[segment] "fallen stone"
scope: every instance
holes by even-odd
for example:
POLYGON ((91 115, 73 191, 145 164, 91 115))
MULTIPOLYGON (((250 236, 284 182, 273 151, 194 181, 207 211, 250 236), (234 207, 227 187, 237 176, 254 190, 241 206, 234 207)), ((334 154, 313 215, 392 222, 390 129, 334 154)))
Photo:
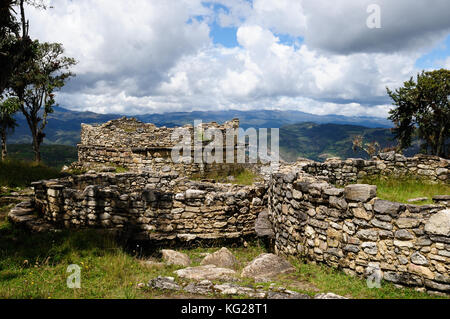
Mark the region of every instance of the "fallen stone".
POLYGON ((153 279, 149 281, 148 285, 149 287, 154 289, 169 290, 181 290, 181 286, 175 283, 174 278, 172 277, 167 277, 157 276, 159 277, 153 279))
POLYGON ((314 296, 314 299, 348 299, 348 298, 332 293, 322 293, 314 296))
POLYGON ((183 253, 178 252, 173 250, 168 250, 164 249, 166 250, 161 250, 162 255, 162 259, 168 264, 170 265, 185 266, 189 266, 191 262, 189 256, 183 253))
POLYGON ((253 298, 257 298, 261 299, 266 297, 266 293, 264 291, 260 290, 256 290, 252 288, 239 286, 239 285, 231 283, 223 283, 225 284, 216 285, 215 284, 214 289, 218 292, 223 295, 244 295, 253 298))
POLYGON ((194 283, 189 283, 185 288, 184 286, 183 290, 189 293, 196 294, 200 294, 204 295, 209 294, 213 292, 213 285, 211 281, 207 280, 204 280, 198 283, 192 282, 194 283))
POLYGON ((236 273, 235 271, 230 269, 217 267, 214 265, 205 265, 201 266, 195 267, 190 267, 183 269, 178 270, 173 273, 177 274, 180 277, 186 279, 199 281, 206 280, 231 280, 235 277, 236 273))
POLYGON ((422 197, 418 198, 408 199, 407 202, 412 203, 416 202, 427 201, 428 199, 428 197, 422 197))
POLYGON ((224 268, 228 268, 233 269, 238 263, 237 259, 235 257, 227 248, 224 247, 219 250, 213 253, 208 255, 201 261, 201 265, 214 265, 218 267, 224 268))
POLYGON ((269 279, 273 278, 281 274, 290 273, 295 271, 295 269, 289 262, 282 258, 274 254, 269 254, 265 253, 260 255, 248 264, 243 270, 241 276, 255 279, 257 281, 265 281, 269 279))
POLYGON ((295 292, 287 290, 283 292, 281 292, 269 291, 267 294, 267 299, 311 299, 311 297, 310 296, 306 294, 302 294, 295 292))

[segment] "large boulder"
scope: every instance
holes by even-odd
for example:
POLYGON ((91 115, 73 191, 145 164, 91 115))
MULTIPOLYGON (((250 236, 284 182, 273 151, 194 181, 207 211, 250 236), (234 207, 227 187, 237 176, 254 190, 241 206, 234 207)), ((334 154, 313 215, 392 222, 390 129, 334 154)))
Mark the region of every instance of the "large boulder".
POLYGON ((366 202, 371 199, 375 197, 377 193, 377 188, 375 185, 357 184, 352 184, 354 185, 349 185, 345 187, 345 191, 344 192, 346 200, 361 202, 366 202))
POLYGON ((446 209, 437 213, 430 217, 428 221, 425 225, 425 231, 430 234, 441 236, 450 236, 450 209, 446 209))
POLYGON ((290 273, 295 271, 295 269, 289 262, 282 258, 274 254, 269 254, 265 253, 260 255, 247 265, 243 270, 241 276, 255 279, 257 281, 265 281, 275 277, 281 274, 290 273))
POLYGON ((218 267, 224 268, 228 268, 233 269, 238 263, 237 259, 235 257, 227 248, 224 247, 219 250, 211 254, 209 254, 201 261, 201 265, 214 265, 218 267))
POLYGON ((180 277, 185 279, 192 280, 202 281, 203 280, 231 280, 235 277, 236 273, 235 271, 227 268, 220 268, 213 265, 204 265, 202 266, 194 267, 190 267, 183 269, 178 270, 173 273, 177 274, 180 277))
POLYGON ((161 250, 162 255, 162 259, 168 264, 170 265, 185 266, 185 267, 189 266, 191 262, 189 256, 183 253, 172 250, 171 250, 163 249, 165 250, 161 250))

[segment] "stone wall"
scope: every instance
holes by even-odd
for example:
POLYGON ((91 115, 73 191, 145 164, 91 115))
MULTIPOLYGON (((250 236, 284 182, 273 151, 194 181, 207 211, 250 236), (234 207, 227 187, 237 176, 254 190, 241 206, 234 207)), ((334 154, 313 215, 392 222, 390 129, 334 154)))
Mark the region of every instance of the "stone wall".
POLYGON ((325 163, 313 162, 311 161, 302 167, 304 171, 336 185, 345 185, 356 182, 359 178, 383 175, 392 176, 411 175, 423 178, 429 181, 438 182, 449 182, 450 160, 444 159, 436 156, 422 155, 417 155, 411 158, 408 158, 402 155, 391 152, 389 153, 383 153, 371 160, 355 159, 339 160, 341 159, 328 159, 325 163))
POLYGON ((99 228, 130 234, 134 239, 149 240, 170 240, 178 238, 182 240, 226 238, 236 238, 254 233, 254 223, 257 215, 266 205, 265 189, 264 185, 243 186, 194 182, 180 177, 176 174, 138 173, 130 173, 116 174, 104 173, 100 174, 73 176, 58 180, 43 181, 32 184, 35 190, 34 207, 40 216, 53 225, 63 228, 99 228))
POLYGON ((376 274, 386 280, 397 284, 424 287, 431 290, 450 292, 450 210, 444 205, 415 206, 389 202, 376 198, 376 186, 364 185, 349 185, 345 189, 337 188, 299 170, 292 170, 272 175, 268 191, 269 216, 275 235, 275 251, 280 254, 303 257, 316 262, 323 262, 330 266, 342 269, 349 274, 367 277, 376 274))
MULTIPOLYGON (((151 169, 155 171, 164 172, 174 171, 186 176, 199 173, 217 171, 226 171, 240 166, 235 163, 226 164, 226 147, 223 148, 223 163, 194 163, 194 127, 188 124, 183 127, 191 136, 191 144, 192 150, 190 162, 174 163, 171 156, 172 149, 179 141, 172 141, 172 134, 178 128, 157 127, 153 124, 140 122, 135 119, 122 118, 99 125, 82 124, 81 131, 81 142, 78 146, 78 164, 73 166, 79 168, 96 169, 107 166, 122 167, 134 170, 151 169)), ((201 124, 201 129, 215 128, 221 132, 224 144, 226 141, 226 133, 228 129, 239 129, 239 120, 235 119, 220 125, 215 122, 201 124)), ((235 137, 232 148, 237 159, 237 140, 235 137)), ((210 141, 202 140, 202 150, 210 141)), ((204 137, 197 137, 203 140, 204 137)))

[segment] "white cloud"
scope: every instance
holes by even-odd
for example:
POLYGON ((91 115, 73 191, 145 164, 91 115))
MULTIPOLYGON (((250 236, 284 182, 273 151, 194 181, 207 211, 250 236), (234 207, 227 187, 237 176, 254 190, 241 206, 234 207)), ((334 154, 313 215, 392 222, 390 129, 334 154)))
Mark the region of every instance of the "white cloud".
MULTIPOLYGON (((396 87, 416 73, 415 61, 448 31, 449 23, 445 13, 450 2, 438 0, 423 1, 353 0, 338 0, 331 5, 329 1, 295 0, 255 0, 253 5, 245 0, 216 0, 212 2, 225 5, 229 10, 214 11, 200 0, 153 1, 89 0, 53 0, 55 9, 44 11, 31 11, 30 16, 32 34, 42 40, 63 43, 67 54, 76 58, 79 62, 74 71, 78 74, 57 97, 61 106, 104 113, 144 113, 178 111, 230 109, 294 109, 317 114, 329 114, 386 116, 390 103, 386 95, 386 87, 396 87), (209 23, 215 19, 223 26, 236 26, 238 47, 228 48, 212 44, 209 23), (383 30, 369 30, 365 24, 367 16, 366 6, 373 2, 381 4, 383 30), (280 42, 280 34, 305 37, 304 44, 296 46, 280 42)), ((448 57, 444 63, 449 69, 450 61, 448 57)))

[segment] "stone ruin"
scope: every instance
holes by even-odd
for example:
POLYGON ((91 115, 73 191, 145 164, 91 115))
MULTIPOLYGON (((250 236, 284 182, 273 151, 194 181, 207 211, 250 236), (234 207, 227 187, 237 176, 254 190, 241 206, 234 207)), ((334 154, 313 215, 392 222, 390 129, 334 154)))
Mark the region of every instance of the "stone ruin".
MULTIPOLYGON (((170 128, 158 128, 152 124, 144 124, 134 120, 121 119, 98 126, 83 125, 81 143, 78 147, 80 160, 74 166, 90 168, 89 173, 81 175, 72 175, 59 179, 33 183, 34 195, 32 200, 17 205, 9 214, 10 221, 20 226, 39 232, 66 228, 71 229, 94 228, 153 243, 204 240, 238 239, 249 236, 265 238, 277 255, 296 257, 341 269, 348 274, 368 278, 374 282, 381 279, 400 285, 417 287, 450 294, 450 194, 435 196, 433 205, 417 205, 396 203, 378 199, 376 186, 355 184, 362 177, 384 175, 396 176, 413 175, 435 182, 449 183, 450 161, 439 157, 418 155, 409 159, 394 152, 382 154, 369 160, 355 159, 330 159, 323 163, 306 160, 280 165, 279 170, 264 176, 263 181, 246 186, 190 180, 187 176, 196 172, 227 168, 192 164, 175 164, 170 161, 170 128), (103 168, 118 165, 131 169, 125 173, 113 173, 103 168)), ((238 126, 238 119, 220 126, 216 123, 209 123, 221 129, 238 126)))
MULTIPOLYGON (((185 162, 175 163, 171 157, 172 149, 177 145, 178 141, 172 139, 173 134, 177 128, 158 127, 150 123, 143 123, 133 118, 122 118, 99 125, 81 124, 81 142, 78 146, 78 163, 74 163, 71 167, 82 169, 106 170, 117 167, 135 170, 150 169, 157 172, 176 172, 181 175, 186 176, 231 170, 241 166, 236 163, 226 163, 226 145, 222 152, 224 156, 223 163, 205 163, 185 162)), ((215 122, 201 124, 200 130, 205 130, 209 128, 213 128, 220 131, 225 143, 227 129, 239 129, 239 119, 234 119, 221 125, 215 122)), ((189 124, 181 127, 191 135, 192 158, 194 158, 194 137, 195 131, 193 126, 189 124)), ((233 139, 231 147, 236 158, 238 145, 237 139, 233 139)), ((201 141, 202 152, 209 141, 201 141)))

